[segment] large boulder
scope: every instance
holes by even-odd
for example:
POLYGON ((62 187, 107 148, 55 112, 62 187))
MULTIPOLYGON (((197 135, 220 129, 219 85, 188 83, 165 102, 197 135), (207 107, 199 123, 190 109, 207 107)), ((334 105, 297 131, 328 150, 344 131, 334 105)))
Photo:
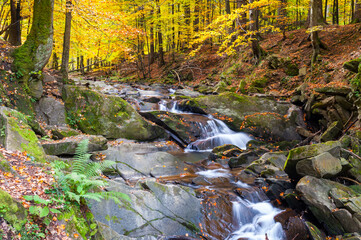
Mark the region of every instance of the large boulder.
POLYGON ((44 121, 49 125, 54 125, 61 126, 66 125, 66 119, 65 108, 63 104, 59 101, 53 98, 49 97, 44 97, 39 100, 35 107, 36 117, 44 121))
POLYGON ((296 165, 296 170, 299 175, 304 176, 308 175, 320 178, 330 178, 335 176, 339 173, 341 172, 342 168, 341 160, 339 158, 332 156, 329 152, 325 152, 312 158, 306 159, 299 161, 296 165))
POLYGON ((349 232, 357 232, 361 231, 361 223, 360 218, 361 206, 360 197, 350 188, 339 183, 324 179, 320 179, 310 176, 305 176, 297 183, 296 190, 300 192, 302 199, 308 206, 311 211, 320 223, 324 225, 329 234, 333 235, 342 234, 349 232))
POLYGON ((16 201, 6 192, 0 189, 0 213, 1 217, 5 219, 8 223, 12 225, 17 231, 21 230, 24 225, 27 221, 27 213, 26 209, 22 206, 22 204, 16 201))
POLYGON ((43 149, 39 143, 36 134, 32 130, 28 124, 28 118, 20 112, 4 107, 0 107, 0 144, 4 146, 7 150, 16 151, 25 151, 32 157, 38 161, 44 161, 45 154, 43 149))
POLYGON ((336 141, 331 141, 325 143, 315 144, 303 146, 290 150, 286 161, 284 166, 284 170, 290 177, 295 178, 299 178, 300 176, 297 172, 296 167, 298 163, 302 160, 309 159, 317 156, 325 152, 328 152, 335 157, 339 157, 340 153, 340 151, 341 143, 336 141))
POLYGON ((67 113, 67 117, 70 124, 75 125, 82 131, 88 134, 97 135, 102 135, 109 139, 124 138, 143 141, 150 140, 165 136, 165 131, 161 128, 146 121, 124 100, 122 98, 115 96, 101 94, 84 87, 66 85, 64 86, 63 97, 67 113))
POLYGON ((174 235, 183 235, 187 234, 194 236, 199 233, 198 224, 202 217, 200 199, 195 197, 195 193, 192 189, 180 186, 167 184, 168 185, 161 184, 150 180, 140 182, 134 187, 130 187, 120 180, 113 180, 107 189, 112 191, 124 193, 130 195, 131 201, 120 205, 116 204, 111 200, 104 200, 101 202, 93 202, 90 206, 91 210, 94 215, 96 220, 108 226, 114 231, 112 235, 116 235, 115 233, 137 239, 141 239, 141 237, 154 237, 174 235))
POLYGON ((41 143, 46 153, 46 154, 51 155, 61 156, 62 155, 74 155, 78 146, 80 142, 86 139, 88 139, 89 142, 88 147, 88 151, 91 152, 105 150, 107 149, 107 139, 100 135, 77 135, 79 136, 63 138, 62 140, 54 141, 44 141, 41 143))
POLYGON ((298 124, 302 124, 302 118, 299 112, 296 108, 291 109, 292 105, 288 103, 283 103, 263 98, 240 95, 228 92, 217 95, 210 95, 181 101, 179 107, 181 109, 189 109, 198 110, 198 112, 206 112, 225 121, 228 126, 235 131, 239 131, 241 130, 253 134, 258 137, 261 137, 277 141, 290 140, 300 140, 301 138, 296 131, 296 127, 298 124))

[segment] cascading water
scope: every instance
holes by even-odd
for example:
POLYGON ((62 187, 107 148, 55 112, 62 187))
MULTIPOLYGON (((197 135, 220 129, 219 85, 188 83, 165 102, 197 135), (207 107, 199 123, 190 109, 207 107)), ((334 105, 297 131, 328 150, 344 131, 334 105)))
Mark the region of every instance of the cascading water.
MULTIPOLYGON (((232 131, 225 123, 217 119, 210 115, 208 115, 209 120, 205 124, 201 123, 197 123, 202 133, 199 139, 189 144, 185 150, 188 151, 211 151, 215 147, 220 146, 226 144, 232 144, 242 149, 246 149, 246 145, 248 141, 253 140, 250 136, 244 133, 232 131)), ((172 102, 170 109, 167 106, 167 102, 161 101, 159 104, 159 109, 162 111, 167 111, 172 113, 181 114, 195 114, 190 112, 185 112, 180 109, 176 101, 172 102)))
MULTIPOLYGON (((234 231, 224 239, 228 240, 249 239, 252 240, 281 240, 285 239, 283 230, 281 224, 275 222, 274 217, 282 211, 272 206, 265 196, 255 189, 245 183, 239 182, 233 182, 233 186, 244 188, 249 191, 245 200, 239 197, 236 201, 232 201, 232 211, 234 231)), ((246 149, 247 142, 253 138, 244 133, 232 131, 225 123, 209 115, 206 124, 199 122, 198 126, 201 130, 201 135, 199 139, 189 144, 184 151, 210 151, 215 147, 227 144, 232 144, 237 146, 242 149, 246 149)), ((231 178, 232 174, 226 169, 214 169, 197 172, 196 174, 209 179, 214 178, 231 178)), ((182 111, 177 104, 177 101, 170 104, 162 100, 159 104, 159 110, 180 114, 195 114, 182 111)))

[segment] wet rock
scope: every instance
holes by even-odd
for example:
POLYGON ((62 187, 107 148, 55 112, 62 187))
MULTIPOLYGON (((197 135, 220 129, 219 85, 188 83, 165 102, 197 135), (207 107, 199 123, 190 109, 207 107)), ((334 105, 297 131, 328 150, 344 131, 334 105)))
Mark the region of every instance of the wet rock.
POLYGON ((230 160, 228 162, 229 167, 232 168, 238 168, 246 165, 251 163, 253 161, 258 158, 258 154, 252 151, 248 151, 250 152, 245 152, 240 154, 238 157, 230 158, 230 160))
POLYGON ((227 187, 231 186, 230 181, 230 179, 225 177, 209 178, 202 176, 201 176, 194 178, 192 181, 193 184, 206 186, 209 185, 214 185, 218 187, 227 187))
POLYGON ((39 143, 36 135, 33 131, 28 124, 29 120, 26 116, 19 112, 5 107, 0 107, 0 144, 5 147, 5 149, 13 151, 25 151, 37 161, 44 161, 45 154, 43 149, 39 143))
POLYGON ((140 239, 145 236, 159 237, 163 236, 182 235, 189 234, 190 237, 195 236, 199 230, 197 225, 200 221, 201 215, 201 207, 200 200, 196 198, 193 190, 185 187, 167 184, 167 185, 148 180, 148 181, 139 182, 134 188, 127 185, 122 181, 111 181, 108 190, 124 193, 129 195, 131 201, 121 205, 116 204, 111 200, 105 200, 101 202, 93 202, 90 206, 92 212, 96 220, 108 226, 119 235, 126 235, 131 238, 140 239))
POLYGON ((80 142, 86 139, 89 139, 88 152, 92 152, 96 151, 105 150, 107 149, 107 139, 102 136, 98 135, 99 136, 91 135, 79 135, 75 137, 68 137, 63 139, 59 141, 45 141, 41 143, 46 153, 46 154, 51 155, 59 156, 64 155, 74 155, 76 151, 76 149, 80 142))
POLYGON ((305 225, 304 220, 300 219, 299 217, 293 216, 288 219, 287 224, 284 228, 286 237, 286 239, 302 240, 306 240, 309 239, 308 236, 308 230, 306 226, 305 225))
POLYGON ((342 167, 340 159, 333 156, 328 152, 326 152, 312 158, 301 160, 296 164, 296 170, 298 175, 303 176, 309 175, 312 176, 320 178, 330 178, 336 176, 337 176, 337 174, 341 172, 342 168, 342 167))
POLYGON ((266 193, 267 196, 272 200, 273 200, 277 199, 282 200, 282 196, 287 189, 292 189, 293 187, 293 186, 290 182, 290 181, 273 178, 268 178, 270 179, 266 179, 266 181, 269 185, 268 190, 266 193))
POLYGON ((189 90, 191 89, 177 89, 175 93, 175 95, 181 96, 192 97, 190 98, 197 97, 198 97, 202 95, 200 92, 189 90))
POLYGON ((50 97, 44 97, 39 100, 35 107, 36 117, 41 120, 45 121, 48 125, 54 125, 61 126, 66 125, 66 117, 65 108, 63 104, 55 99, 50 97))
POLYGON ((83 133, 94 135, 101 135, 111 139, 124 138, 143 141, 148 140, 152 140, 160 137, 165 136, 165 131, 159 127, 152 124, 146 121, 124 100, 118 96, 106 95, 91 90, 84 87, 80 87, 67 85, 64 86, 63 97, 69 121, 69 123, 76 124, 83 133))
POLYGON ((296 170, 296 166, 298 162, 305 159, 314 157, 322 153, 327 152, 336 157, 340 156, 340 149, 341 143, 339 142, 334 142, 329 142, 310 145, 300 147, 290 150, 284 167, 284 171, 291 177, 298 177, 297 171, 296 170))
POLYGON ((306 207, 304 203, 301 200, 301 198, 295 189, 290 189, 292 188, 285 190, 284 195, 283 193, 283 198, 289 207, 293 209, 301 211, 302 210, 306 207))
POLYGON ((157 97, 149 97, 151 98, 147 98, 143 100, 143 101, 151 103, 157 103, 161 101, 161 99, 157 97))

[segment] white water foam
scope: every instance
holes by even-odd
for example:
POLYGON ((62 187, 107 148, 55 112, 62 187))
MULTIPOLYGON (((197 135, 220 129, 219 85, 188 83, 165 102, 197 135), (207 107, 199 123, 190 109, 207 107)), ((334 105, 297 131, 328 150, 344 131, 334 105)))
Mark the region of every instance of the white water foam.
POLYGON ((239 229, 235 231, 226 238, 226 240, 251 239, 249 240, 262 240, 266 239, 266 235, 269 240, 281 240, 285 239, 284 233, 281 224, 277 222, 275 222, 274 217, 282 211, 276 208, 275 208, 267 201, 257 202, 253 203, 249 201, 238 198, 238 201, 232 202, 233 206, 233 213, 234 223, 239 229))
POLYGON ((227 178, 232 176, 229 172, 228 170, 224 169, 214 169, 212 170, 208 170, 197 172, 196 174, 203 176, 207 178, 214 178, 225 177, 227 178))

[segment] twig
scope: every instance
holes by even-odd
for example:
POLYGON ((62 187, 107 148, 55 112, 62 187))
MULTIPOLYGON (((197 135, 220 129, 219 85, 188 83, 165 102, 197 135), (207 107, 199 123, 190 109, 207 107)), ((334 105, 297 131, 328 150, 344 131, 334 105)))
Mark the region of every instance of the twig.
POLYGON ((346 177, 339 176, 338 178, 344 179, 355 183, 358 185, 361 185, 361 183, 353 179, 346 177))
POLYGON ((296 147, 303 146, 309 143, 314 137, 320 133, 321 133, 321 130, 319 130, 319 131, 315 133, 309 137, 305 139, 295 146, 296 147))
POLYGON ((354 157, 360 160, 361 160, 361 157, 358 155, 346 149, 342 148, 341 147, 341 151, 348 153, 354 157))

